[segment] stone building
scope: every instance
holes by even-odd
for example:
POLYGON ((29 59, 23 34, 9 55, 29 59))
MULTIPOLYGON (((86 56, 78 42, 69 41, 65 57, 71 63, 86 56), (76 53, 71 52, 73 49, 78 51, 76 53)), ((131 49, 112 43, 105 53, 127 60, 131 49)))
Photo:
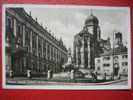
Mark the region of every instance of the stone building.
POLYGON ((77 34, 74 36, 74 40, 73 47, 74 48, 73 55, 73 60, 76 66, 76 67, 81 68, 95 69, 95 57, 97 57, 102 53, 105 51, 110 49, 111 48, 110 39, 108 38, 107 40, 101 39, 101 30, 99 25, 99 21, 98 18, 91 13, 87 18, 85 21, 83 29, 77 34))
POLYGON ((34 20, 31 15, 26 12, 23 8, 6 8, 5 18, 6 20, 6 38, 6 71, 8 75, 10 71, 11 72, 12 72, 14 76, 22 76, 26 75, 27 70, 31 70, 31 72, 35 73, 35 74, 48 72, 46 71, 49 69, 50 69, 54 72, 60 72, 61 70, 62 65, 67 61, 67 50, 63 43, 62 39, 59 40, 57 39, 46 30, 48 29, 45 28, 37 22, 37 17, 36 20, 34 20))
POLYGON ((113 72, 115 76, 117 76, 121 74, 122 75, 127 75, 128 73, 128 55, 126 46, 123 45, 122 40, 122 33, 118 32, 113 35, 115 35, 114 38, 115 36, 114 41, 113 48, 112 48, 108 51, 101 54, 100 55, 100 56, 95 58, 95 70, 99 73, 103 74, 104 73, 109 74, 113 74, 113 72))

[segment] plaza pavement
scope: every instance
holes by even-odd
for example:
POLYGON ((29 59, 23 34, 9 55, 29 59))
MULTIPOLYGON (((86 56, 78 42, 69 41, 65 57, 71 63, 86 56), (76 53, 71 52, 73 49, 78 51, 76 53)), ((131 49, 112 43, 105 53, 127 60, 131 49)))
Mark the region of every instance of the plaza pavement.
POLYGON ((126 85, 128 81, 127 80, 126 78, 118 80, 111 81, 98 83, 78 83, 70 82, 72 83, 67 82, 63 82, 64 79, 64 81, 66 80, 70 80, 70 73, 68 72, 60 72, 62 73, 54 74, 52 79, 48 79, 45 77, 36 77, 29 79, 25 77, 21 77, 7 78, 6 82, 8 83, 6 84, 16 85, 14 84, 19 85, 46 85, 44 84, 51 85, 55 85, 53 84, 60 85, 64 85, 75 84, 79 85, 77 84, 82 85, 111 85, 115 84, 120 85, 126 85), (56 82, 56 80, 60 80, 62 82, 56 82))

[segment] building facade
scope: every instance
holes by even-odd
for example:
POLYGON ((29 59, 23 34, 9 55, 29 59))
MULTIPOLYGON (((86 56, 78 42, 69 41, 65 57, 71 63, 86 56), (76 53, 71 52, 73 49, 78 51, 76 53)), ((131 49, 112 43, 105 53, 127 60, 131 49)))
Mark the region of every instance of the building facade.
POLYGON ((124 75, 128 75, 128 57, 127 48, 123 45, 122 40, 122 33, 118 32, 119 33, 115 33, 115 38, 113 47, 115 47, 111 49, 107 52, 103 52, 105 53, 100 54, 100 56, 95 58, 95 70, 99 73, 103 74, 105 73, 110 75, 113 74, 116 76, 121 75, 119 74, 124 75))
POLYGON ((63 64, 67 61, 67 50, 63 43, 62 39, 59 40, 57 39, 48 32, 47 29, 42 27, 37 21, 37 18, 35 21, 30 14, 26 14, 28 13, 22 8, 6 8, 6 33, 6 66, 7 74, 9 74, 11 70, 14 76, 25 75, 27 70, 31 70, 31 72, 36 73, 44 73, 48 71, 50 69, 54 72, 60 72, 63 64))
POLYGON ((95 58, 99 56, 102 53, 107 50, 111 48, 110 41, 109 37, 107 40, 103 40, 101 37, 101 30, 99 25, 99 21, 98 18, 91 13, 87 18, 85 21, 83 29, 77 34, 75 35, 74 40, 73 47, 74 45, 73 49, 74 47, 73 55, 74 53, 73 58, 73 60, 76 66, 76 67, 80 68, 91 69, 95 69, 95 58))
POLYGON ((123 50, 118 50, 118 49, 115 51, 111 50, 110 52, 102 54, 101 55, 99 58, 95 58, 95 69, 99 74, 103 74, 105 73, 110 75, 114 73, 115 76, 118 76, 119 74, 124 75, 128 75, 128 59, 127 50, 126 48, 122 48, 125 50, 121 51, 123 50))

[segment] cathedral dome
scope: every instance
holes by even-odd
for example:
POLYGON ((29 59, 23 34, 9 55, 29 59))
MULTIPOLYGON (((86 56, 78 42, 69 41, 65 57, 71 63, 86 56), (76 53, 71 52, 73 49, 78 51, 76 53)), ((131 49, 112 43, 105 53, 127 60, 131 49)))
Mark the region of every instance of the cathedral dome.
POLYGON ((89 15, 85 21, 85 25, 93 25, 91 24, 95 25, 93 24, 98 24, 99 22, 97 17, 92 14, 90 16, 89 15))

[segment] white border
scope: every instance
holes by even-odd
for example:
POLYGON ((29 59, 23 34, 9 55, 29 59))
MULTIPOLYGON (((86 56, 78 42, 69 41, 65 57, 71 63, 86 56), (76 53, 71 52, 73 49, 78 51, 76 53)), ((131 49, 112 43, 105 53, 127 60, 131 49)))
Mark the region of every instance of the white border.
POLYGON ((79 6, 73 5, 43 5, 27 4, 4 4, 2 7, 2 34, 3 32, 2 37, 2 87, 6 89, 55 89, 72 90, 111 90, 118 89, 116 90, 120 89, 118 90, 125 89, 131 89, 131 25, 130 8, 128 7, 115 7, 99 6, 85 6, 77 5, 79 6), (6 85, 6 78, 5 73, 6 73, 5 69, 4 65, 5 67, 5 33, 4 35, 5 31, 5 8, 8 7, 33 7, 50 8, 71 8, 75 9, 79 8, 86 9, 90 8, 93 9, 114 9, 127 10, 128 15, 128 19, 129 19, 127 23, 129 25, 128 28, 129 26, 128 33, 128 85, 108 85, 102 86, 104 85, 97 86, 99 85, 93 86, 95 85, 88 86, 74 85, 35 85, 37 86, 33 85, 28 86, 22 85, 6 85))

